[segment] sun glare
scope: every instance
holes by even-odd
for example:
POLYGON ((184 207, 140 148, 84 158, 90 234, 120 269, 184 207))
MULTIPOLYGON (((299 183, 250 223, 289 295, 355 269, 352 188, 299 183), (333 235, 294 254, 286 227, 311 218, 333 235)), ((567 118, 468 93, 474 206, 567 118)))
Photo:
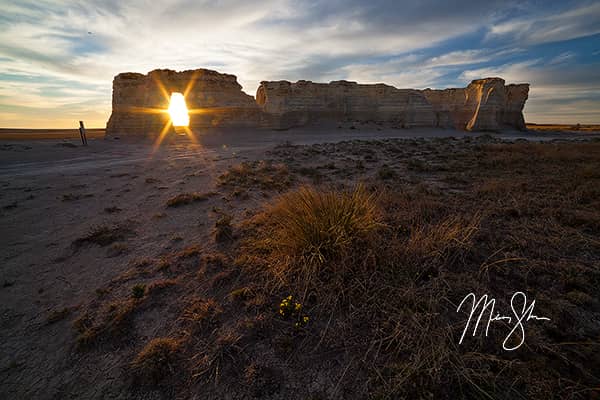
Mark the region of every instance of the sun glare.
POLYGON ((189 117, 188 110, 186 105, 184 96, 180 93, 174 91, 171 95, 170 104, 168 110, 174 127, 181 126, 187 127, 189 124, 189 117))

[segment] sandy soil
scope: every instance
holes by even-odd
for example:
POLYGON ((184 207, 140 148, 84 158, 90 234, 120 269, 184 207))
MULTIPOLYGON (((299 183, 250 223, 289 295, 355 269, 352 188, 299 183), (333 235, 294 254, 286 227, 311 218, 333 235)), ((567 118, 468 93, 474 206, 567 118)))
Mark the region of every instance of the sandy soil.
MULTIPOLYGON (((443 130, 379 131, 366 130, 338 130, 328 135, 321 131, 257 132, 215 132, 201 136, 195 142, 179 136, 154 151, 152 142, 108 139, 90 139, 88 147, 82 147, 76 140, 0 141, 0 228, 2 240, 0 247, 1 273, 0 286, 0 398, 40 399, 77 398, 126 398, 119 385, 124 357, 131 357, 128 353, 80 353, 75 350, 73 323, 79 309, 96 299, 98 289, 109 286, 114 279, 127 271, 137 259, 154 258, 201 243, 207 248, 216 247, 211 230, 223 211, 239 220, 273 193, 256 189, 247 197, 235 197, 227 190, 217 185, 217 178, 232 165, 243 162, 271 158, 269 151, 282 142, 304 144, 359 139, 464 136, 463 132, 443 130), (76 247, 73 243, 84 237, 94 226, 127 226, 128 232, 123 239, 107 247, 91 246, 76 247), (187 192, 212 193, 207 200, 182 208, 168 208, 165 203, 176 195, 187 192), (51 316, 64 310, 67 317, 55 320, 51 316)), ((535 140, 578 139, 582 135, 507 133, 497 137, 513 140, 525 137, 535 140)), ((147 323, 141 337, 151 338, 159 335, 160 324, 147 323)), ((347 159, 349 155, 338 154, 330 156, 339 160, 347 159)), ((382 159, 377 162, 393 164, 393 160, 382 159)), ((322 156, 317 162, 328 162, 322 156)))

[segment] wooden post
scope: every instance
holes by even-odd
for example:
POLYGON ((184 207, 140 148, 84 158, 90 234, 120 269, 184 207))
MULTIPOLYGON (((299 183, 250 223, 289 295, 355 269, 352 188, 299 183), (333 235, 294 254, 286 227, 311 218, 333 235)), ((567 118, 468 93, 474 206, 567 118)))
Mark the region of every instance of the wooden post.
POLYGON ((82 142, 83 145, 87 146, 87 140, 86 133, 83 121, 79 121, 79 126, 80 124, 79 130, 82 142))

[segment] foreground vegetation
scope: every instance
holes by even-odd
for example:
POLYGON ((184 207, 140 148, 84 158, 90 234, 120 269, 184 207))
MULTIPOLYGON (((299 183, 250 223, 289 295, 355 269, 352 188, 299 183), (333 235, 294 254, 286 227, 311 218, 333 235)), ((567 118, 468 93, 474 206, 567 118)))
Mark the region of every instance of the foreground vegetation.
MULTIPOLYGON (((309 146, 282 145, 271 154, 277 163, 237 165, 222 175, 220 184, 237 204, 258 204, 242 218, 221 217, 215 227, 215 241, 134 263, 129 271, 97 291, 97 298, 81 310, 75 324, 79 354, 127 353, 126 374, 131 393, 172 398, 201 393, 207 398, 237 397, 276 398, 474 398, 491 399, 594 398, 600 385, 598 349, 600 309, 600 143, 503 143, 491 138, 457 140, 356 142, 309 146), (468 315, 456 309, 469 292, 496 298, 498 309, 508 314, 511 294, 521 290, 536 301, 536 313, 551 320, 527 323, 525 344, 511 353, 501 348, 510 327, 508 323, 495 323, 487 337, 482 333, 458 344, 468 315), (246 196, 237 195, 241 186, 246 196)), ((76 242, 77 246, 112 243, 104 237, 120 233, 103 227, 76 242)))

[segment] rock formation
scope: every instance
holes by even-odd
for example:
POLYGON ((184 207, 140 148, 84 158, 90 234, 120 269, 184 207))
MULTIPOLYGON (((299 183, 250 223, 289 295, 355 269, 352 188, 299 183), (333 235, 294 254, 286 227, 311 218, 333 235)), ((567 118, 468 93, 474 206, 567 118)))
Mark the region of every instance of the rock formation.
POLYGON ((511 128, 521 130, 525 130, 525 123, 522 112, 525 102, 528 98, 529 84, 506 85, 504 80, 500 78, 487 78, 472 81, 467 88, 436 90, 427 89, 422 92, 434 109, 436 121, 434 126, 445 127, 451 127, 470 131, 499 130, 506 128, 511 128))
POLYGON ((223 127, 251 127, 258 126, 261 112, 253 97, 244 93, 235 76, 205 69, 192 70, 180 72, 166 69, 162 70, 154 70, 145 75, 137 73, 121 73, 113 79, 112 113, 106 128, 106 134, 145 134, 150 135, 159 133, 170 118, 166 111, 169 106, 171 92, 187 93, 185 100, 190 113, 190 128, 223 127))
POLYGON ((342 122, 374 122, 406 128, 425 126, 433 126, 435 119, 433 108, 421 91, 410 89, 400 89, 384 84, 361 84, 345 81, 335 81, 328 84, 299 81, 293 84, 286 81, 262 82, 257 91, 256 101, 265 113, 266 127, 283 128, 323 123, 327 121, 342 122))
POLYGON ((171 92, 186 93, 186 101, 190 114, 190 128, 223 127, 257 127, 280 129, 329 123, 362 122, 400 128, 421 127, 435 127, 476 130, 526 129, 522 111, 528 95, 529 84, 506 85, 502 78, 489 78, 472 81, 467 88, 436 90, 399 89, 385 84, 361 84, 345 81, 335 81, 328 84, 303 81, 293 83, 286 81, 261 82, 255 98, 244 93, 235 76, 204 69, 187 71, 155 70, 146 75, 135 73, 123 73, 116 76, 113 82, 113 111, 107 126, 106 134, 158 134, 169 119, 167 110, 171 92))

